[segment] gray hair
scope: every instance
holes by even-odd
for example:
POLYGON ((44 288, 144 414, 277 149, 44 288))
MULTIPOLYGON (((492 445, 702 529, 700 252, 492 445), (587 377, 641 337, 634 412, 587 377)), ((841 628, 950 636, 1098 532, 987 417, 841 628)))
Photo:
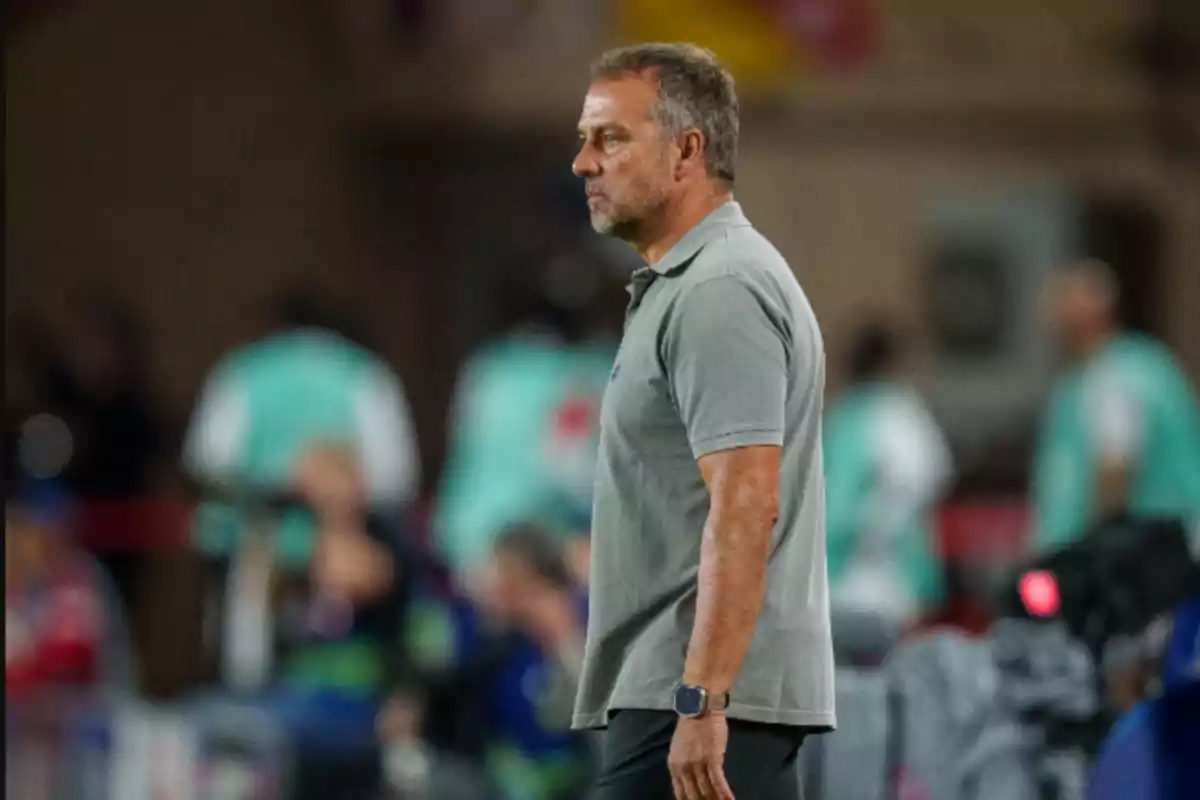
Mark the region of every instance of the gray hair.
POLYGON ((651 73, 658 83, 659 101, 655 110, 656 116, 668 135, 676 136, 690 129, 698 130, 705 138, 705 161, 709 176, 732 187, 735 181, 739 126, 739 105, 733 77, 711 51, 691 44, 651 43, 617 48, 606 52, 592 64, 590 75, 593 80, 651 73))

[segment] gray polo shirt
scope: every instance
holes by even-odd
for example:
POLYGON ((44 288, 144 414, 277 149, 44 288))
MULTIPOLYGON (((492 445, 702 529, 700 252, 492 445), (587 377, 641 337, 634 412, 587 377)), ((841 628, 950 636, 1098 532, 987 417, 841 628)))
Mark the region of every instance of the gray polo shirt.
POLYGON ((781 506, 766 576, 766 597, 748 653, 731 693, 730 718, 818 728, 835 725, 833 667, 828 604, 821 424, 825 363, 822 339, 811 307, 783 257, 748 222, 737 203, 731 202, 710 213, 655 265, 634 273, 624 339, 603 401, 594 506, 587 648, 574 719, 576 728, 605 727, 609 712, 621 709, 671 709, 693 627, 702 532, 709 510, 709 498, 696 460, 706 454, 741 446, 782 445, 781 506))

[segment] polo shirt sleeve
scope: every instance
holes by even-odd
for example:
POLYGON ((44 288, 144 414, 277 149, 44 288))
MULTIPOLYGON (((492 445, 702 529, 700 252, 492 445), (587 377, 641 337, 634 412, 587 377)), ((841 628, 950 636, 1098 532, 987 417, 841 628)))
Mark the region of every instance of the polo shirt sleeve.
POLYGON ((736 447, 782 444, 787 386, 787 350, 784 329, 766 301, 737 276, 727 275, 706 280, 690 289, 680 299, 665 332, 662 351, 671 391, 695 458, 736 447))

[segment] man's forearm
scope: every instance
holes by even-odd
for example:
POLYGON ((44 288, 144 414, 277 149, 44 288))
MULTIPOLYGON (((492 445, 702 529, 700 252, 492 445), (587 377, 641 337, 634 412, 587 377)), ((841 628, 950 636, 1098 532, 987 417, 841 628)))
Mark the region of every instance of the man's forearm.
POLYGON ((774 514, 764 514, 762 509, 744 509, 721 514, 714 506, 706 525, 702 541, 695 622, 686 657, 683 683, 702 687, 713 693, 728 693, 739 672, 753 636, 764 597, 765 575, 774 519, 774 514))

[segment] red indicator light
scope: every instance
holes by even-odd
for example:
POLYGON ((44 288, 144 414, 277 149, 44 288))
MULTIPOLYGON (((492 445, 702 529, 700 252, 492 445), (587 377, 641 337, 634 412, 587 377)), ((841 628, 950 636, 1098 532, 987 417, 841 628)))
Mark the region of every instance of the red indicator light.
POLYGON ((1020 579, 1018 585, 1018 594, 1027 611, 1033 616, 1048 617, 1056 615, 1060 611, 1061 600, 1058 582, 1054 574, 1044 570, 1035 570, 1025 573, 1020 579))

